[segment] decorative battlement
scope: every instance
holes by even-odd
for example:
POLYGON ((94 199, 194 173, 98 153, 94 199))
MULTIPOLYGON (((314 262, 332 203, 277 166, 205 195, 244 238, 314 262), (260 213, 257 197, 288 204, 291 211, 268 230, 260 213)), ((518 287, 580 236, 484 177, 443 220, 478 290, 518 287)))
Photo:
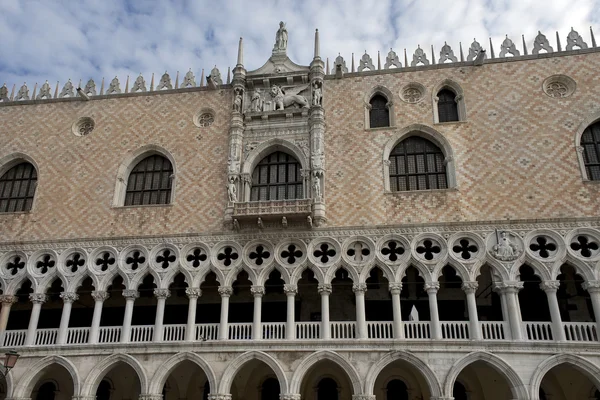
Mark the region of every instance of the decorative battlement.
MULTIPOLYGON (((472 62, 478 66, 495 59, 522 59, 528 56, 541 54, 562 54, 573 51, 598 49, 592 28, 590 26, 590 45, 573 27, 566 37, 566 47, 562 48, 560 35, 557 31, 555 48, 546 36, 540 32, 535 37, 530 55, 525 38, 522 35, 522 48, 518 50, 515 42, 507 36, 500 46, 500 51, 497 56, 490 37, 488 52, 475 38, 471 44, 466 55, 460 41, 458 54, 445 42, 436 61, 436 52, 432 44, 429 59, 427 52, 418 45, 410 60, 404 48, 404 63, 392 48, 388 53, 382 66, 380 53, 377 54, 377 67, 366 50, 355 67, 354 53, 352 53, 350 69, 341 53, 336 57, 331 68, 327 57, 325 74, 341 78, 344 74, 386 70, 402 70, 443 64, 450 65, 457 63, 472 62)), ((101 96, 116 96, 135 93, 166 92, 184 89, 205 87, 209 89, 214 89, 231 84, 231 68, 228 68, 225 84, 216 65, 205 79, 204 68, 198 83, 191 67, 179 83, 180 78, 178 70, 174 84, 170 75, 166 71, 155 86, 155 77, 153 73, 149 87, 141 73, 130 86, 130 79, 128 75, 124 90, 117 76, 107 83, 103 77, 99 92, 95 80, 90 78, 83 88, 81 79, 76 89, 70 78, 59 92, 60 82, 56 83, 54 92, 48 80, 39 87, 35 83, 32 94, 26 83, 18 88, 15 83, 10 91, 5 82, 0 88, 0 103, 9 103, 32 101, 48 101, 58 99, 79 98, 85 100, 101 96)), ((257 75, 270 74, 283 74, 300 67, 290 62, 286 57, 287 33, 283 24, 270 60, 274 67, 268 64, 255 71, 249 72, 257 79, 263 79, 257 75), (282 60, 287 60, 288 65, 284 65, 282 60)), ((248 79, 251 86, 253 79, 248 79)))

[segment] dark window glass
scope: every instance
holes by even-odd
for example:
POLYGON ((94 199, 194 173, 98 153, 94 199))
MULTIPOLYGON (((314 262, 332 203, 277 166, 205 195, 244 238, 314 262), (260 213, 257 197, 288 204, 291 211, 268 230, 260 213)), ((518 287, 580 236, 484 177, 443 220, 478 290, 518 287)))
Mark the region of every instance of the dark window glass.
POLYGON ((386 389, 386 400, 409 400, 408 388, 404 382, 398 379, 393 379, 387 384, 386 389))
POLYGON ((55 398, 56 391, 57 389, 54 383, 50 382, 46 382, 39 387, 38 392, 36 398, 36 400, 54 400, 55 398))
POLYGON ((301 174, 300 173, 301 167, 298 161, 293 157, 283 152, 275 152, 262 159, 254 169, 252 178, 251 201, 285 200, 286 199, 301 199, 303 191, 301 174))
POLYGON ((387 100, 384 96, 380 95, 375 95, 370 102, 371 107, 370 114, 370 128, 385 127, 390 126, 389 117, 389 111, 386 105, 387 104, 387 100))
POLYGON ((99 385, 96 394, 96 400, 110 400, 111 388, 111 386, 109 382, 105 380, 102 380, 99 385))
POLYGON ((392 151, 390 155, 390 164, 389 168, 390 174, 390 191, 403 191, 436 189, 447 189, 446 171, 444 163, 444 156, 441 150, 431 142, 418 136, 414 136, 406 139, 399 143, 392 151))
POLYGON ((439 122, 444 122, 459 121, 457 104, 455 100, 457 94, 447 89, 442 89, 438 94, 438 110, 439 122))
POLYGON ((585 129, 582 135, 580 144, 583 148, 583 157, 587 176, 589 180, 600 180, 600 121, 591 125, 585 129))
POLYGON ((170 161, 165 157, 158 155, 152 155, 139 162, 130 173, 128 180, 124 206, 139 205, 169 204, 171 195, 171 190, 173 169, 170 161))
POLYGON ((0 179, 0 212, 12 212, 27 211, 31 210, 32 205, 37 183, 37 172, 31 163, 23 162, 9 169, 0 179))
POLYGON ((338 388, 337 384, 333 379, 329 378, 324 378, 319 381, 317 388, 317 400, 338 400, 338 388))
POLYGON ((261 400, 279 400, 280 392, 280 386, 278 380, 274 378, 267 378, 263 383, 261 389, 261 400))
POLYGON ((453 390, 453 396, 455 400, 467 400, 468 398, 466 388, 459 382, 455 382, 453 390))

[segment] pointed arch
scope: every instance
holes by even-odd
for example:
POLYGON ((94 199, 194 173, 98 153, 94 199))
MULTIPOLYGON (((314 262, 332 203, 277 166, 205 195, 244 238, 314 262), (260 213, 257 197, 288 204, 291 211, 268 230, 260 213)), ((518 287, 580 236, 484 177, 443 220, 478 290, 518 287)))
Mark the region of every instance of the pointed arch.
MULTIPOLYGON (((18 398, 30 398, 31 394, 36 382, 44 371, 44 369, 54 364, 60 365, 67 370, 71 377, 73 384, 73 392, 75 396, 80 392, 80 387, 81 381, 77 369, 73 363, 66 358, 61 356, 53 355, 44 358, 38 361, 26 370, 14 389, 13 397, 18 398)), ((7 398, 9 392, 7 390, 7 398)))
POLYGON ((371 122, 372 101, 374 97, 379 96, 383 97, 386 101, 385 106, 387 110, 389 118, 389 123, 386 127, 394 127, 395 125, 394 100, 394 96, 391 90, 386 87, 382 85, 376 85, 368 91, 365 95, 363 99, 365 110, 365 129, 372 129, 371 122))
POLYGON ((505 361, 501 358, 489 352, 478 351, 469 354, 455 362, 447 374, 444 385, 444 394, 447 396, 452 396, 454 383, 462 370, 473 362, 480 361, 487 363, 502 376, 506 378, 513 396, 516 400, 528 400, 527 390, 517 372, 505 361))
POLYGON ((304 264, 295 268, 294 269, 291 276, 290 283, 297 286, 299 280, 302 278, 302 275, 305 270, 310 269, 313 273, 319 284, 325 284, 325 277, 320 269, 314 266, 304 263, 304 264))
POLYGON ((175 277, 181 273, 184 277, 185 281, 188 285, 188 287, 193 287, 191 286, 193 279, 193 277, 189 270, 182 268, 179 266, 169 271, 162 277, 161 281, 160 286, 157 285, 158 288, 164 289, 168 289, 170 285, 174 282, 175 277))
POLYGON ((277 138, 273 138, 261 143, 249 153, 244 162, 242 168, 242 174, 252 174, 255 167, 263 158, 274 152, 279 151, 289 154, 295 157, 301 165, 303 169, 309 169, 307 157, 303 151, 295 144, 287 140, 277 138))
POLYGON ((173 204, 175 197, 175 187, 174 180, 177 175, 177 169, 174 157, 171 154, 168 150, 159 145, 153 144, 148 144, 130 152, 127 154, 118 168, 116 175, 116 183, 113 198, 113 207, 120 207, 124 206, 128 179, 131 172, 143 159, 155 155, 159 155, 164 157, 170 161, 172 169, 172 173, 171 192, 168 204, 173 204))
POLYGON ((564 353, 556 355, 550 357, 540 363, 533 373, 529 383, 530 393, 531 398, 537 398, 541 383, 546 373, 556 366, 563 364, 569 364, 589 378, 599 391, 600 389, 600 368, 592 362, 578 355, 564 353))
POLYGON ((448 266, 454 269, 463 282, 470 280, 470 276, 469 272, 465 266, 465 265, 455 260, 450 257, 448 257, 446 262, 444 263, 437 264, 435 268, 432 273, 432 279, 438 281, 444 267, 448 266))
MULTIPOLYGON (((0 209, 0 212, 29 212, 34 208, 35 204, 37 187, 40 181, 39 168, 37 164, 33 158, 24 153, 19 152, 15 152, 5 155, 0 158, 0 187, 4 187, 5 184, 12 186, 17 179, 21 182, 27 182, 28 187, 28 193, 24 196, 25 200, 22 204, 22 209, 0 209), (21 178, 15 178, 15 172, 23 177, 21 178), (8 181, 4 181, 4 178, 8 178, 8 181), (8 172, 9 174, 5 177, 8 172), (12 169, 13 171, 9 173, 12 169), (22 173, 25 175, 20 175, 22 173)), ((21 194, 17 197, 9 196, 13 202, 18 198, 22 200, 21 194)), ((16 193, 10 189, 4 193, 16 193)), ((16 206, 19 204, 12 203, 16 206)), ((10 205, 6 203, 7 207, 10 205)))
POLYGON ((442 397, 441 387, 436 375, 427 364, 427 363, 415 355, 405 351, 394 351, 396 352, 391 352, 382 357, 379 361, 371 366, 365 380, 365 395, 372 395, 374 390, 375 383, 379 375, 384 368, 395 361, 400 360, 404 361, 413 366, 421 373, 427 383, 430 393, 432 398, 437 397, 442 397))
POLYGON ((85 380, 81 390, 81 396, 86 397, 91 396, 95 396, 96 390, 100 382, 107 373, 120 362, 124 363, 132 367, 136 373, 140 382, 140 393, 147 393, 147 387, 148 383, 145 371, 139 361, 130 355, 122 353, 114 353, 96 364, 89 373, 85 380))
POLYGON ((327 350, 323 350, 311 354, 303 359, 294 372, 291 379, 289 393, 300 393, 302 381, 313 365, 322 360, 329 360, 340 366, 343 371, 345 371, 353 387, 353 394, 356 395, 362 394, 362 389, 360 385, 361 381, 357 371, 351 363, 335 352, 327 350))
POLYGON ((405 263, 401 264, 397 269, 395 274, 395 278, 397 282, 401 282, 405 275, 407 269, 412 266, 417 270, 420 277, 425 281, 423 282, 434 281, 432 274, 429 270, 423 263, 411 256, 409 260, 405 263))
POLYGON ((44 276, 39 282, 36 290, 40 292, 45 294, 52 285, 57 278, 60 281, 64 291, 65 291, 68 286, 68 281, 64 275, 54 272, 56 273, 50 274, 50 273, 44 276))
POLYGON ((258 360, 263 362, 270 367, 277 377, 280 387, 280 393, 289 393, 288 388, 288 381, 279 362, 271 356, 261 351, 249 351, 230 361, 222 376, 218 393, 230 393, 231 385, 234 378, 237 373, 243 366, 243 365, 252 360, 258 360))
POLYGON ((547 280, 551 280, 550 270, 541 262, 528 254, 526 254, 524 258, 521 262, 515 263, 511 267, 510 275, 511 280, 520 280, 519 276, 520 274, 520 268, 525 265, 530 266, 533 270, 535 275, 539 277, 543 281, 547 280))
POLYGON ((12 295, 16 295, 16 293, 22 286, 27 280, 31 282, 31 286, 33 293, 37 293, 37 283, 33 277, 27 273, 20 276, 15 279, 8 282, 7 286, 3 287, 4 289, 4 294, 12 295))
POLYGON ((360 282, 360 278, 355 268, 349 265, 341 264, 343 263, 339 262, 328 267, 324 278, 324 282, 330 284, 335 277, 336 272, 342 268, 349 272, 350 277, 354 284, 358 284, 360 282))
POLYGON ((139 286, 146 277, 146 276, 150 275, 154 278, 154 282, 157 288, 161 288, 162 280, 159 274, 153 269, 149 267, 147 267, 135 274, 131 281, 130 286, 127 287, 127 289, 134 290, 138 290, 139 286))
POLYGON ((366 280, 370 277, 370 272, 375 268, 379 268, 382 272, 385 278, 391 283, 395 282, 394 272, 389 266, 384 263, 378 262, 373 262, 362 268, 360 273, 359 280, 360 283, 366 283, 366 280))
POLYGON ((221 285, 225 285, 226 277, 220 269, 211 264, 209 266, 199 270, 193 277, 192 285, 191 283, 189 287, 199 287, 203 284, 206 279, 207 275, 212 272, 215 274, 217 282, 221 285))
POLYGON ((563 265, 568 265, 574 268, 577 274, 584 278, 585 281, 596 280, 593 267, 569 253, 568 252, 565 259, 563 262, 554 264, 551 272, 550 273, 551 279, 556 280, 561 273, 561 269, 563 265))
POLYGON ((68 287, 64 291, 71 292, 76 292, 81 285, 85 279, 90 278, 92 281, 95 290, 99 290, 100 282, 97 275, 88 270, 81 274, 75 275, 72 279, 68 284, 68 287))
POLYGON ((497 278, 496 281, 509 281, 509 272, 505 269, 501 263, 494 259, 490 256, 486 256, 486 258, 480 263, 474 266, 472 273, 473 281, 477 280, 477 279, 481 274, 481 269, 485 264, 489 267, 492 272, 493 277, 497 278))
POLYGON ((224 286, 232 286, 236 280, 239 273, 243 270, 248 274, 248 278, 250 282, 254 285, 258 285, 258 280, 255 271, 243 263, 231 269, 225 278, 224 286))
POLYGON ((578 127, 575 132, 574 139, 574 143, 575 151, 577 158, 583 182, 592 180, 592 177, 589 177, 586 168, 584 154, 585 149, 581 144, 581 140, 583 135, 585 131, 593 125, 600 123, 600 110, 597 110, 587 115, 584 119, 583 119, 578 127))
POLYGON ((275 263, 272 263, 271 265, 263 269, 259 274, 257 278, 257 285, 261 286, 265 285, 266 280, 268 280, 270 274, 275 270, 279 271, 281 273, 281 277, 285 284, 291 284, 291 278, 289 273, 286 269, 275 263))
POLYGON ((114 279, 120 276, 123 280, 123 284, 127 290, 131 285, 131 281, 125 272, 118 268, 111 272, 105 275, 101 278, 99 286, 97 291, 106 291, 112 283, 114 279))
POLYGON ((438 131, 426 125, 420 124, 412 124, 396 131, 384 145, 382 156, 384 183, 384 191, 390 192, 390 155, 396 146, 405 139, 410 137, 417 136, 429 141, 438 146, 441 150, 443 154, 447 180, 447 188, 456 188, 456 177, 454 155, 452 148, 446 138, 438 131))
POLYGON ((464 91, 460 85, 455 81, 449 78, 447 78, 438 82, 432 89, 432 98, 434 123, 440 123, 438 104, 439 97, 438 96, 441 91, 446 90, 455 94, 454 100, 456 104, 458 116, 458 121, 466 121, 466 107, 464 99, 464 91))
POLYGON ((182 352, 174 355, 161 364, 161 367, 157 369, 151 381, 149 389, 149 393, 161 393, 164 385, 169 376, 182 361, 190 361, 198 366, 205 374, 209 383, 211 392, 216 392, 217 388, 215 374, 210 364, 199 355, 191 352, 182 352))

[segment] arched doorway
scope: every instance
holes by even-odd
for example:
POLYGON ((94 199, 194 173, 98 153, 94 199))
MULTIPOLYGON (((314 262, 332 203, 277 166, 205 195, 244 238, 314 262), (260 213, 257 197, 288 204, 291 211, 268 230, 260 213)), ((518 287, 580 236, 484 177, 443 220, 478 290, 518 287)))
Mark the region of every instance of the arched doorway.
POLYGON ((327 377, 320 380, 317 385, 317 393, 316 400, 338 400, 338 390, 339 390, 337 382, 333 379, 327 377))
POLYGON ((386 390, 386 395, 385 400, 409 400, 409 396, 408 389, 407 385, 402 380, 398 379, 391 379, 387 384, 385 388, 386 390))
POLYGON ((30 396, 25 397, 29 397, 33 400, 70 400, 74 395, 74 383, 71 374, 66 368, 59 364, 54 363, 45 367, 38 374, 30 396))
POLYGON ((386 365, 379 373, 375 381, 373 392, 377 400, 388 400, 429 399, 431 395, 428 384, 423 375, 416 367, 406 360, 398 359, 386 365))
POLYGON ((508 399, 517 398, 512 392, 510 383, 506 377, 493 366, 486 361, 478 360, 471 363, 462 369, 456 379, 453 385, 453 395, 456 400, 460 400, 479 399, 483 400, 508 399))
POLYGON ((232 400, 279 400, 280 390, 280 384, 274 371, 263 361, 256 359, 251 359, 242 366, 236 373, 231 385, 232 400))
POLYGON ((162 392, 164 393, 163 400, 196 399, 208 398, 211 389, 206 375, 201 367, 197 364, 189 360, 184 360, 175 367, 168 376, 163 385, 162 392))
POLYGON ((132 366, 124 362, 120 361, 112 365, 112 367, 99 379, 101 379, 95 391, 97 400, 101 400, 101 396, 108 396, 109 400, 137 399, 141 392, 141 384, 137 373, 132 366))
POLYGON ((567 363, 563 363, 552 368, 546 373, 542 379, 539 390, 541 400, 542 393, 547 399, 557 400, 588 399, 600 398, 597 396, 600 388, 596 387, 590 378, 584 373, 572 365, 567 363))
POLYGON ((337 363, 328 359, 324 359, 317 362, 307 371, 302 380, 300 392, 303 400, 351 400, 353 394, 353 388, 351 380, 345 370, 337 363))

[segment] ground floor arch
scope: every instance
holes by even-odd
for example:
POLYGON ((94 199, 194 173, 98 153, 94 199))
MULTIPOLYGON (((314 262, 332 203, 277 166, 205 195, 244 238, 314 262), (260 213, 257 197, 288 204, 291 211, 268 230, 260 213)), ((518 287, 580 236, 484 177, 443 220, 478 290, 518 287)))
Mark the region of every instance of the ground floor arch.
MULTIPOLYGON (((171 388, 174 379, 177 383, 179 397, 175 398, 173 394, 167 397, 176 399, 183 398, 199 398, 198 395, 203 396, 205 388, 216 391, 217 387, 214 372, 209 363, 197 354, 189 352, 185 352, 176 354, 164 362, 154 375, 150 383, 149 393, 162 393, 166 385, 171 388), (193 395, 192 397, 184 395, 187 393, 193 395), (195 387, 190 387, 190 384, 195 387)), ((174 394, 175 391, 169 390, 174 394)), ((167 400, 166 396, 163 400, 167 400)))
POLYGON ((352 381, 344 368, 340 365, 330 359, 325 358, 314 363, 309 369, 302 380, 300 387, 300 392, 302 400, 351 400, 353 394, 361 394, 354 392, 352 381))
POLYGON ((42 359, 32 365, 20 379, 12 397, 30 398, 34 400, 38 399, 41 389, 41 395, 40 400, 45 400, 46 394, 52 393, 54 397, 48 400, 69 400, 75 395, 79 394, 79 385, 80 379, 76 368, 70 360, 60 356, 50 356, 42 359))
POLYGON ((281 393, 281 386, 280 382, 272 368, 263 361, 255 358, 248 361, 236 371, 235 377, 231 383, 230 392, 233 400, 278 400, 281 393))
POLYGON ((599 383, 600 375, 587 368, 587 366, 578 365, 567 361, 551 366, 543 375, 537 389, 532 384, 532 391, 536 391, 540 400, 546 400, 595 399, 600 400, 600 387, 599 383))
POLYGON ((92 397, 103 398, 107 400, 114 400, 137 399, 140 394, 147 393, 147 380, 144 368, 135 358, 129 355, 119 353, 111 355, 98 363, 87 376, 82 391, 82 396, 87 397, 92 397), (110 389, 108 399, 106 399, 107 386, 110 389))

